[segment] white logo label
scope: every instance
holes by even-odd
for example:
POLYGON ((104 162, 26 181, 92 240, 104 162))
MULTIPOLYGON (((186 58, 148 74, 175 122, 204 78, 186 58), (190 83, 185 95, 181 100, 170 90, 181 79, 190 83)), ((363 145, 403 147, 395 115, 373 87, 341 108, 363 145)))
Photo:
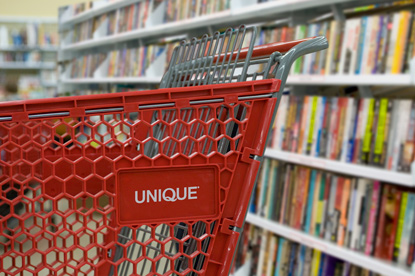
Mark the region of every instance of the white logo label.
POLYGON ((148 190, 144 190, 140 193, 139 191, 135 191, 135 202, 139 204, 145 203, 166 201, 167 202, 174 202, 178 200, 180 201, 197 199, 197 190, 200 186, 193 186, 191 187, 178 188, 174 189, 172 188, 160 189, 148 190))

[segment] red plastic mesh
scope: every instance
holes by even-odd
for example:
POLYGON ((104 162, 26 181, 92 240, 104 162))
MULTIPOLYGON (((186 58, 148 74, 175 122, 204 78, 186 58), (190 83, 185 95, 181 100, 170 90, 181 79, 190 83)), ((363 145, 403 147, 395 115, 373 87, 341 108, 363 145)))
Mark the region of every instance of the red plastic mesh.
MULTIPOLYGON (((270 98, 239 100, 237 96, 260 95, 275 91, 280 82, 273 80, 265 80, 234 85, 217 85, 195 88, 157 90, 145 92, 135 92, 112 96, 74 97, 53 106, 53 99, 49 100, 3 104, 4 110, 12 116, 12 120, 0 123, 0 271, 7 275, 221 275, 228 271, 239 234, 228 227, 242 225, 259 162, 251 159, 250 155, 262 155, 265 141, 276 99, 270 98), (218 168, 218 213, 209 219, 199 218, 196 210, 191 218, 178 220, 170 215, 162 221, 122 225, 117 222, 117 212, 134 212, 140 217, 140 209, 132 206, 131 210, 117 210, 116 197, 117 173, 125 169, 184 168, 183 178, 187 169, 195 167, 214 166, 218 168), (152 101, 167 93, 174 107, 160 108, 139 108, 145 100, 152 101), (29 120, 28 115, 56 111, 69 111, 69 116, 29 120), (173 95, 185 95, 187 99, 199 99, 206 89, 211 93, 202 100, 222 98, 223 102, 194 104, 173 95), (91 108, 83 102, 91 103, 96 110, 115 102, 119 111, 88 113, 91 108)), ((161 208, 177 208, 174 201, 161 208)), ((210 204, 216 203, 194 201, 189 204, 210 204)))

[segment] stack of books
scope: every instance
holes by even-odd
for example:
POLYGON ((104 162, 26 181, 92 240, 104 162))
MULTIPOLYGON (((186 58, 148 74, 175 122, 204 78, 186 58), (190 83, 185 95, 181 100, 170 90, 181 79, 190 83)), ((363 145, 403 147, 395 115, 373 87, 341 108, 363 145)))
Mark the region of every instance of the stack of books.
POLYGON ((414 262, 415 236, 415 190, 409 190, 398 186, 367 179, 348 177, 327 172, 267 159, 264 162, 258 185, 250 207, 250 211, 266 218, 327 240, 344 247, 386 260, 409 266, 414 262))
POLYGON ((414 159, 415 133, 415 102, 411 100, 402 100, 382 98, 378 99, 368 98, 363 98, 359 100, 349 97, 293 96, 282 96, 274 128, 271 148, 351 163, 364 164, 385 168, 393 171, 410 172, 410 166, 414 159))

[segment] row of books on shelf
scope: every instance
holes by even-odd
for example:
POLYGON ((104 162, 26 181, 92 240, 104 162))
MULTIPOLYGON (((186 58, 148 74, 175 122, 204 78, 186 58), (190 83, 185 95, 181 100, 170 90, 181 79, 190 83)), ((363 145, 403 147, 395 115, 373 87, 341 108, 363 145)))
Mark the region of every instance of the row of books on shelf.
POLYGON ((79 42, 85 40, 92 39, 96 31, 100 28, 100 36, 106 36, 142 28, 145 27, 152 5, 152 0, 146 0, 109 12, 80 23, 74 26, 74 33, 73 42, 79 42))
MULTIPOLYGON (((125 48, 121 50, 112 51, 108 53, 93 54, 77 58, 71 62, 72 66, 70 74, 70 78, 89 78, 94 77, 94 73, 99 69, 101 77, 130 77, 145 76, 146 70, 154 61, 157 58, 164 53, 166 54, 166 60, 163 64, 167 65, 176 43, 170 43, 166 44, 158 44, 145 46, 134 48, 125 48)), ((164 68, 160 68, 162 73, 164 68)))
POLYGON ((379 258, 395 262, 402 266, 411 266, 415 259, 415 191, 397 186, 362 178, 353 178, 272 160, 265 159, 255 193, 249 211, 271 220, 305 232, 313 236, 319 237, 332 242, 340 246, 379 258))
POLYGON ((0 25, 0 47, 15 47, 32 46, 32 47, 57 45, 58 43, 57 25, 55 24, 25 23, 27 24, 5 24, 0 25))
POLYGON ((30 52, 0 52, 0 62, 38 62, 41 60, 41 56, 40 52, 34 51, 30 52))
POLYGON ((190 18, 194 18, 200 16, 209 14, 229 9, 230 7, 230 0, 215 0, 211 1, 201 0, 169 0, 164 2, 165 6, 165 11, 164 23, 173 22, 190 18))
POLYGON ((243 265, 249 260, 251 260, 250 270, 248 275, 257 276, 286 276, 290 275, 305 276, 309 276, 313 275, 318 276, 369 275, 373 276, 378 275, 363 268, 356 266, 312 248, 294 242, 252 225, 246 224, 244 230, 242 238, 240 240, 234 264, 235 270, 243 265))
POLYGON ((271 27, 263 28, 260 33, 260 40, 261 44, 279 41, 288 41, 323 35, 329 40, 329 49, 307 55, 298 59, 294 64, 291 71, 292 74, 368 74, 393 74, 408 73, 410 61, 415 57, 415 11, 411 10, 404 10, 396 12, 383 12, 379 14, 365 15, 348 19, 344 22, 338 21, 326 21, 291 27, 286 26, 275 28, 271 27))
POLYGON ((196 0, 188 0, 184 1, 174 0, 165 1, 145 0, 118 9, 89 19, 74 26, 73 33, 72 43, 80 42, 86 40, 93 39, 95 33, 102 37, 134 30, 145 28, 147 24, 150 15, 155 9, 164 8, 164 13, 163 18, 159 20, 162 23, 173 22, 216 12, 229 8, 230 0, 218 0, 214 1, 196 0), (163 4, 166 7, 158 7, 163 4))
POLYGON ((357 99, 348 97, 296 96, 288 96, 284 95, 281 100, 274 127, 271 147, 276 149, 351 163, 372 165, 394 171, 410 172, 411 163, 414 159, 415 127, 415 101, 407 100, 380 98, 381 99, 367 98, 357 99))

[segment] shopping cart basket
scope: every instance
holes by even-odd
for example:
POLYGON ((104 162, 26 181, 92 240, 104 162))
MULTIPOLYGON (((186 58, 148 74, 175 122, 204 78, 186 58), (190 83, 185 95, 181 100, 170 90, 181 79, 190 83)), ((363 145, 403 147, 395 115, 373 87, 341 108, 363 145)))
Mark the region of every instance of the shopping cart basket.
POLYGON ((173 52, 170 64, 161 82, 162 89, 146 91, 0 103, 0 271, 7 275, 227 275, 242 227, 270 128, 290 66, 301 55, 327 48, 326 38, 319 37, 292 42, 255 46, 256 28, 242 27, 181 43, 173 52))

